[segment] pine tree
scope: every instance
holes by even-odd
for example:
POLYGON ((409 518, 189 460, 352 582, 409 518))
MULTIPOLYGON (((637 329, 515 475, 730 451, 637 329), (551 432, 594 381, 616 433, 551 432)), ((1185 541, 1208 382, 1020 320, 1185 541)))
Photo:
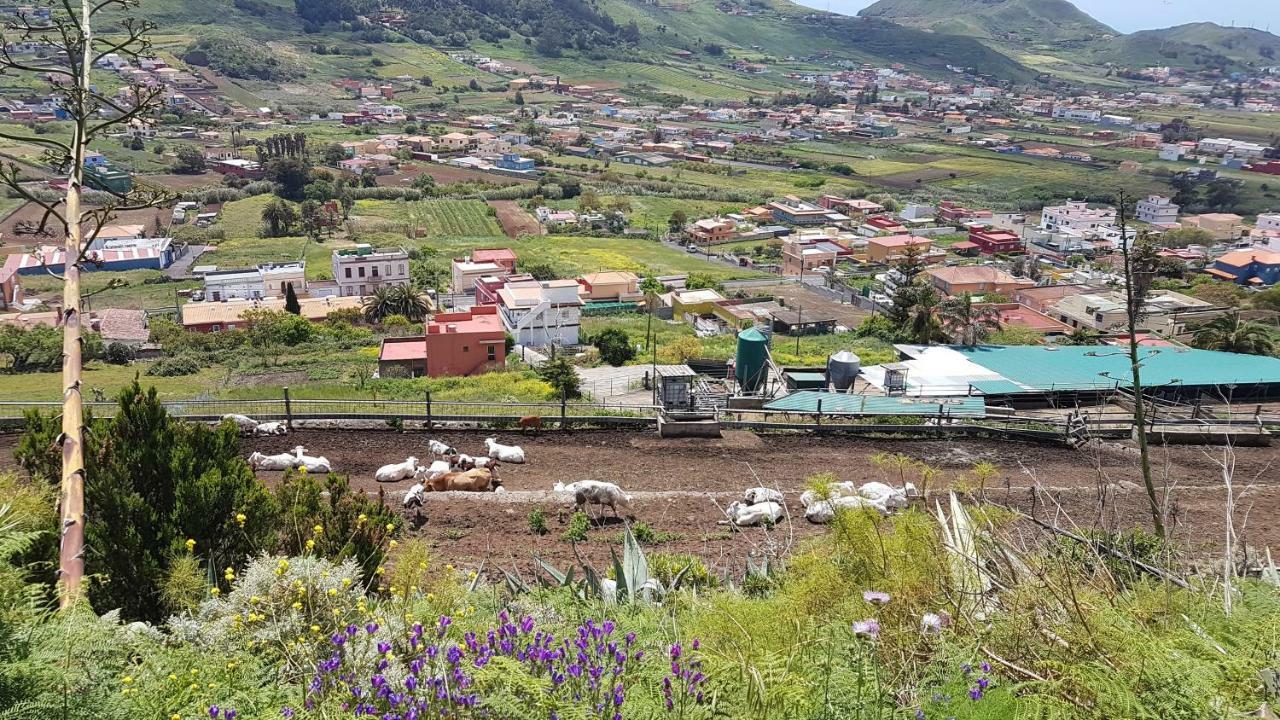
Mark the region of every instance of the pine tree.
POLYGON ((301 307, 292 283, 286 284, 285 303, 284 309, 288 312, 297 315, 301 315, 301 307))

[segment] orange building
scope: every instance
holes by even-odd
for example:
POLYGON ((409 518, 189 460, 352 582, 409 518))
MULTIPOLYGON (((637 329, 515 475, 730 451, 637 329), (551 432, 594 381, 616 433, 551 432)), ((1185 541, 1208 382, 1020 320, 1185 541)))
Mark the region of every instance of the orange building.
POLYGON ((870 262, 882 263, 893 262, 901 259, 907 247, 914 246, 919 250, 922 256, 928 254, 932 246, 932 241, 928 238, 904 234, 898 235, 869 238, 867 242, 867 257, 870 262))
POLYGON ((470 375, 502 367, 505 362, 505 332, 496 306, 476 306, 463 312, 437 314, 427 323, 425 343, 427 375, 434 377, 452 375, 470 375))

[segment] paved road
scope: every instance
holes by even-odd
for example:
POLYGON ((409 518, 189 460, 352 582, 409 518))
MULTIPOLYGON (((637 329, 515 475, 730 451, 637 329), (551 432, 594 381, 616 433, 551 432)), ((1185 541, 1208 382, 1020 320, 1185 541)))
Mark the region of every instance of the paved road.
POLYGON ((184 279, 190 277, 190 270, 196 261, 206 250, 208 246, 198 245, 189 245, 187 253, 177 260, 169 267, 164 270, 164 275, 172 279, 184 279))

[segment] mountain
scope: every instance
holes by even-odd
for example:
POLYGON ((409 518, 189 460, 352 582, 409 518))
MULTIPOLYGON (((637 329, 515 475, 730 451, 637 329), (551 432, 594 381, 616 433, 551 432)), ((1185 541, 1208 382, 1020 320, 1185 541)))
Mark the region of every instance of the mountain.
POLYGON ((1168 28, 1133 33, 1124 38, 1127 42, 1156 47, 1157 53, 1161 50, 1161 46, 1175 43, 1202 48, 1240 63, 1259 65, 1275 65, 1280 54, 1280 36, 1265 31, 1249 28, 1226 27, 1210 22, 1186 24, 1168 28))
POLYGON ((1052 43, 1067 41, 1087 41, 1117 35, 1117 32, 1083 12, 1066 0, 880 0, 857 14, 861 17, 882 19, 902 25, 931 31, 1025 44, 1052 43))

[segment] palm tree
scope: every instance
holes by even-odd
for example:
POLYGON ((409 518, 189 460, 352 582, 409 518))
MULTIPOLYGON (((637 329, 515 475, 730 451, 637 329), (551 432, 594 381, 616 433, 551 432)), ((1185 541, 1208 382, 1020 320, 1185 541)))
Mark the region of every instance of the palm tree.
POLYGON ((975 346, 988 335, 1000 327, 1000 312, 995 306, 988 304, 974 304, 971 293, 965 293, 959 297, 950 298, 941 303, 938 314, 941 326, 950 337, 969 347, 975 346))
POLYGON ((375 290, 374 294, 365 299, 362 307, 365 318, 370 322, 379 322, 393 315, 399 315, 415 322, 420 322, 425 318, 430 308, 430 304, 422 292, 412 286, 403 286, 387 287, 383 286, 375 290))
POLYGON ((940 298, 932 286, 917 283, 913 285, 908 293, 900 293, 895 299, 895 307, 899 301, 908 300, 903 309, 905 316, 905 336, 913 343, 926 344, 945 339, 937 317, 940 303, 940 298))
POLYGON ((1069 334, 1061 338, 1057 343, 1064 346, 1088 346, 1098 344, 1099 334, 1091 329, 1085 327, 1081 327, 1074 330, 1069 334))
POLYGON ((664 288, 662 284, 653 276, 649 275, 644 278, 640 284, 639 290, 644 294, 648 316, 646 331, 645 349, 648 350, 650 346, 651 338, 652 319, 656 310, 657 298, 664 288))
POLYGON ((1273 355, 1277 350, 1277 342, 1270 328, 1256 321, 1244 321, 1238 312, 1233 312, 1213 320, 1198 328, 1193 337, 1193 345, 1198 348, 1254 355, 1273 355))

